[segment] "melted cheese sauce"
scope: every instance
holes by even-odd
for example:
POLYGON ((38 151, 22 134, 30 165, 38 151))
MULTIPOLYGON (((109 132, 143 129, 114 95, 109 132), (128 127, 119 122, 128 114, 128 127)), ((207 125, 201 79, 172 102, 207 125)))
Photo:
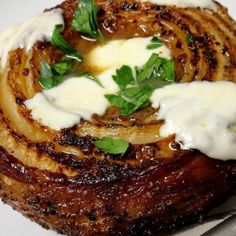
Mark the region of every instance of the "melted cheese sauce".
POLYGON ((45 96, 41 93, 37 93, 33 98, 26 101, 25 102, 26 107, 30 110, 31 110, 31 115, 34 120, 36 120, 42 124, 46 126, 50 126, 52 129, 59 130, 63 128, 68 128, 72 127, 75 123, 80 122, 82 116, 67 112, 62 110, 62 109, 56 107, 54 103, 51 101, 45 96))
POLYGON ((135 66, 142 67, 148 60, 153 53, 159 54, 161 57, 171 59, 171 55, 170 51, 166 46, 162 46, 156 49, 152 50, 147 50, 147 47, 150 43, 151 37, 142 38, 138 37, 126 40, 115 40, 111 41, 104 45, 98 46, 89 53, 86 58, 89 65, 93 70, 101 72, 97 76, 104 88, 106 88, 108 92, 116 92, 118 89, 117 85, 112 78, 112 75, 116 74, 116 70, 120 68, 124 65, 129 65, 134 70, 135 66))
POLYGON ((82 118, 88 121, 95 112, 100 115, 104 114, 109 104, 104 95, 106 94, 106 90, 97 83, 85 77, 74 77, 67 80, 60 85, 49 90, 45 90, 41 93, 36 94, 34 97, 26 101, 25 102, 26 107, 31 110, 31 114, 34 120, 36 120, 45 125, 53 129, 58 130, 71 127, 80 122, 81 118, 82 118))
POLYGON ((74 77, 68 79, 60 85, 49 90, 45 90, 25 102, 26 107, 31 110, 31 114, 34 119, 51 128, 57 130, 71 127, 80 121, 82 119, 89 120, 94 113, 101 115, 103 115, 108 108, 109 104, 104 95, 117 92, 119 88, 113 80, 111 76, 116 74, 116 70, 125 65, 129 65, 132 69, 136 66, 142 67, 148 60, 153 53, 157 53, 163 57, 170 58, 170 50, 165 46, 163 46, 153 50, 147 50, 146 48, 148 44, 150 44, 151 37, 146 38, 136 38, 125 40, 117 40, 111 41, 104 45, 95 47, 86 57, 85 62, 88 67, 95 71, 99 71, 96 76, 102 86, 95 82, 85 77, 74 77))
POLYGON ((217 8, 215 4, 212 0, 140 0, 143 2, 150 2, 154 4, 161 5, 168 5, 180 7, 186 8, 187 7, 195 8, 197 7, 209 9, 216 12, 217 8))
POLYGON ((8 57, 8 53, 12 50, 19 48, 24 48, 28 52, 33 46, 37 41, 50 41, 52 36, 55 25, 60 24, 64 25, 64 21, 62 15, 62 10, 58 9, 55 9, 50 11, 46 12, 32 18, 24 23, 14 27, 8 29, 0 33, 0 67, 2 68, 6 65, 8 57))
POLYGON ((182 148, 187 150, 192 149, 197 149, 208 156, 214 158, 222 160, 236 159, 236 133, 232 128, 236 123, 236 84, 231 82, 222 81, 218 82, 195 82, 183 84, 174 84, 155 90, 151 98, 152 106, 159 109, 158 117, 165 120, 165 124, 161 129, 161 136, 164 138, 170 136, 168 135, 176 134, 176 140, 182 144, 182 148))
POLYGON ((80 121, 82 117, 84 120, 90 119, 91 115, 95 113, 102 115, 106 110, 108 103, 104 96, 106 91, 99 85, 95 82, 85 77, 78 78, 74 77, 67 80, 62 84, 49 90, 45 90, 41 93, 36 94, 32 99, 25 101, 27 108, 31 110, 31 114, 34 119, 37 120, 43 124, 57 130, 64 128, 68 128, 73 126, 80 121))

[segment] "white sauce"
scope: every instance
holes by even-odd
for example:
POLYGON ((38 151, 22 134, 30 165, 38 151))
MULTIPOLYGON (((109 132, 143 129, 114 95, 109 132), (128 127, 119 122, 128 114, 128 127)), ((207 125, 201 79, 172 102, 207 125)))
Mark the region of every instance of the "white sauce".
POLYGON ((77 123, 80 122, 81 118, 86 119, 90 119, 91 115, 95 113, 102 115, 105 111, 108 105, 108 103, 104 96, 105 90, 95 82, 89 79, 84 77, 78 78, 71 78, 67 80, 62 84, 49 90, 45 90, 41 93, 36 94, 34 97, 26 101, 25 104, 27 108, 31 110, 31 114, 34 119, 56 130, 59 130, 63 128, 67 128, 71 127, 77 123))
POLYGON ((174 84, 155 90, 151 98, 152 106, 159 109, 158 117, 165 120, 165 124, 161 129, 161 136, 165 138, 170 135, 176 134, 176 141, 182 143, 182 148, 187 150, 192 149, 197 149, 204 153, 210 157, 223 160, 236 159, 236 133, 234 132, 232 127, 236 124, 236 84, 231 82, 222 81, 220 82, 195 82, 183 84, 174 84))
POLYGON ((87 120, 90 119, 91 115, 95 113, 99 115, 103 115, 105 113, 108 103, 104 95, 106 91, 97 83, 85 77, 79 78, 71 78, 66 81, 62 84, 49 90, 44 90, 43 93, 53 105, 62 110, 72 113, 79 114, 82 118, 87 120))
POLYGON ((62 15, 62 10, 58 9, 55 9, 50 11, 43 13, 30 19, 24 23, 14 27, 8 29, 0 33, 0 67, 2 68, 6 65, 8 57, 8 53, 12 50, 19 48, 24 48, 28 52, 33 46, 37 41, 50 41, 52 36, 55 25, 60 24, 64 25, 64 21, 62 15))
POLYGON ((49 90, 45 90, 32 98, 25 102, 26 107, 31 110, 31 114, 33 118, 55 130, 71 127, 80 121, 82 119, 89 120, 94 112, 102 116, 108 108, 109 104, 104 95, 110 93, 115 93, 118 89, 118 87, 111 77, 115 74, 117 69, 124 65, 128 65, 132 67, 138 66, 142 67, 148 60, 152 53, 158 53, 163 57, 170 58, 170 51, 167 47, 163 46, 157 49, 151 50, 146 49, 147 45, 150 44, 151 37, 147 38, 136 38, 125 40, 117 40, 111 41, 102 46, 98 46, 90 52, 86 59, 88 65, 99 72, 96 76, 103 86, 103 88, 95 82, 85 77, 75 78, 76 77, 70 78, 60 85, 49 90))
POLYGON ((147 47, 150 43, 152 37, 140 38, 142 37, 136 37, 138 38, 133 38, 125 40, 116 40, 110 41, 104 45, 98 46, 90 52, 87 56, 88 63, 93 67, 97 68, 100 70, 106 70, 110 68, 119 68, 124 65, 128 65, 131 67, 139 66, 140 67, 144 65, 153 53, 159 54, 161 56, 165 58, 171 58, 170 54, 170 50, 169 50, 164 46, 152 50, 148 50, 147 47))
POLYGON ((31 110, 31 114, 34 120, 36 120, 47 126, 50 126, 52 129, 59 130, 63 128, 67 128, 72 127, 75 123, 80 122, 81 118, 80 115, 78 115, 64 111, 63 110, 58 108, 41 93, 37 93, 33 98, 26 101, 25 102, 26 107, 31 110))
POLYGON ((140 37, 125 40, 116 40, 110 41, 106 44, 97 47, 88 54, 87 57, 88 64, 94 69, 100 71, 100 72, 97 76, 100 81, 105 88, 110 92, 115 92, 119 89, 111 77, 117 72, 115 71, 124 65, 129 65, 134 70, 135 66, 142 67, 148 60, 153 53, 159 54, 161 57, 169 59, 171 58, 171 54, 169 49, 164 45, 156 49, 151 50, 147 50, 147 47, 150 43, 151 37, 142 38, 140 37))
POLYGON ((140 0, 143 2, 150 2, 154 4, 161 5, 169 5, 186 8, 187 7, 195 8, 197 7, 209 9, 213 11, 216 11, 217 9, 216 4, 211 0, 140 0))

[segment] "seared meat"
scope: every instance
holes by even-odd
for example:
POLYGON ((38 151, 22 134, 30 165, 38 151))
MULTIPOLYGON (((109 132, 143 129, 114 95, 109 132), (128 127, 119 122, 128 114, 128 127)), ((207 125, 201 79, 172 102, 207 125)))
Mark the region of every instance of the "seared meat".
MULTIPOLYGON (((39 70, 39 61, 44 60, 50 63, 57 62, 62 56, 60 51, 48 43, 38 42, 27 56, 22 48, 10 53, 9 64, 10 71, 5 70, 0 77, 0 194, 2 199, 24 215, 47 228, 53 229, 61 233, 74 236, 81 235, 155 235, 162 231, 177 227, 201 218, 210 209, 230 196, 235 186, 236 162, 223 162, 209 158, 196 150, 182 151, 172 136, 162 141, 157 135, 163 122, 155 119, 156 110, 148 107, 128 117, 120 116, 118 111, 114 108, 109 109, 104 117, 94 116, 92 122, 83 122, 70 129, 56 132, 32 120, 22 102, 41 90, 38 82, 39 70), (117 137, 128 140, 131 144, 126 155, 110 155, 97 149, 92 141, 104 135, 112 137, 117 137)), ((156 6, 149 3, 142 3, 131 1, 99 1, 99 23, 106 39, 129 38, 135 36, 149 36, 157 34, 171 50, 176 66, 175 70, 178 82, 189 82, 195 80, 227 80, 236 81, 236 24, 228 15, 226 9, 217 4, 218 10, 217 14, 207 10, 156 6), (190 35, 192 40, 186 40, 190 35)), ((66 26, 64 34, 68 41, 85 55, 95 44, 80 37, 79 33, 73 31, 70 26, 74 11, 77 6, 77 0, 63 2, 59 7, 63 9, 66 26)))

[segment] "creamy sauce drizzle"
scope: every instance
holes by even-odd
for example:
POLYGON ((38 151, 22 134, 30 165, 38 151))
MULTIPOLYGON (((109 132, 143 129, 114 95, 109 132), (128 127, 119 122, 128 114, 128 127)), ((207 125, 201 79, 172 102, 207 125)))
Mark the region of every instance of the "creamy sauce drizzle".
POLYGON ((62 84, 49 90, 45 90, 25 102, 26 107, 31 110, 31 114, 33 119, 37 120, 43 124, 48 126, 53 129, 58 130, 71 127, 80 121, 82 119, 89 120, 94 113, 101 115, 103 115, 108 108, 109 104, 104 95, 117 92, 118 87, 111 77, 115 74, 117 69, 124 65, 129 65, 132 69, 136 66, 142 67, 148 60, 152 53, 157 53, 163 57, 170 58, 170 50, 165 46, 152 50, 147 50, 146 47, 150 43, 151 37, 146 38, 136 38, 125 40, 117 40, 111 41, 104 45, 96 47, 89 53, 85 59, 86 64, 95 71, 99 71, 96 75, 102 86, 95 82, 85 77, 77 77, 69 78, 62 84))
POLYGON ((0 33, 0 67, 2 68, 6 65, 8 57, 8 53, 12 50, 19 48, 25 48, 26 52, 30 50, 37 41, 50 41, 52 36, 55 25, 60 24, 64 25, 64 21, 62 15, 62 9, 55 9, 50 11, 43 13, 30 19, 24 23, 17 26, 12 27, 0 33))
POLYGON ((45 90, 41 93, 36 94, 34 97, 26 101, 25 102, 26 107, 31 110, 31 114, 34 119, 49 127, 53 129, 58 130, 71 127, 80 122, 81 118, 89 120, 94 113, 99 115, 103 115, 109 105, 104 95, 106 94, 106 90, 97 83, 85 77, 74 77, 67 80, 60 85, 49 90, 45 90))
POLYGON ((161 57, 170 59, 171 55, 170 50, 164 45, 156 49, 152 50, 147 50, 147 47, 150 43, 151 37, 142 38, 140 37, 124 40, 113 40, 102 46, 98 46, 87 55, 87 62, 90 68, 94 70, 99 72, 97 76, 104 88, 106 88, 108 92, 115 92, 119 89, 111 77, 117 72, 115 71, 124 65, 128 65, 134 70, 135 66, 142 67, 148 60, 153 53, 159 54, 161 57))
POLYGON ((232 128, 236 123, 236 84, 232 82, 221 81, 219 82, 195 82, 183 84, 174 84, 155 90, 151 98, 152 106, 159 109, 158 117, 165 120, 165 124, 161 129, 161 135, 163 138, 176 133, 176 141, 182 143, 182 148, 187 150, 192 149, 197 149, 204 153, 210 157, 223 160, 236 159, 236 133, 232 128))
POLYGON ((211 0, 140 0, 143 2, 150 2, 154 4, 161 5, 168 5, 180 7, 184 8, 188 7, 195 8, 197 7, 209 9, 213 11, 216 11, 217 9, 216 4, 211 0))
POLYGON ((31 110, 31 115, 33 119, 38 121, 44 125, 49 126, 53 129, 58 130, 62 129, 63 128, 68 128, 72 127, 75 123, 80 122, 81 118, 81 116, 76 114, 64 111, 61 109, 56 107, 54 103, 51 101, 45 96, 41 93, 37 93, 33 98, 26 101, 25 102, 26 107, 31 110))

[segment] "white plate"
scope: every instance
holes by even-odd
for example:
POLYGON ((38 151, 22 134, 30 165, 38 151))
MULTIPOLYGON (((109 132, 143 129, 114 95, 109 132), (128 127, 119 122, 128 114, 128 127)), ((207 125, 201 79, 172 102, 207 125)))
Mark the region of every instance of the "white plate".
MULTIPOLYGON (((0 0, 0 31, 11 25, 21 22, 29 17, 37 14, 43 11, 43 9, 54 6, 63 0, 0 0)), ((0 236, 56 236, 57 234, 51 231, 47 231, 36 224, 30 221, 17 212, 13 210, 8 206, 0 202, 0 236)), ((198 226, 192 229, 181 232, 174 235, 183 236, 198 236, 205 232, 210 228, 220 222, 218 221, 214 221, 212 222, 198 226)), ((231 15, 236 19, 236 13, 232 10, 236 8, 236 2, 232 0, 220 0, 224 5, 228 7, 231 15)), ((232 198, 221 207, 219 211, 232 209, 236 209, 236 199, 232 198)))

